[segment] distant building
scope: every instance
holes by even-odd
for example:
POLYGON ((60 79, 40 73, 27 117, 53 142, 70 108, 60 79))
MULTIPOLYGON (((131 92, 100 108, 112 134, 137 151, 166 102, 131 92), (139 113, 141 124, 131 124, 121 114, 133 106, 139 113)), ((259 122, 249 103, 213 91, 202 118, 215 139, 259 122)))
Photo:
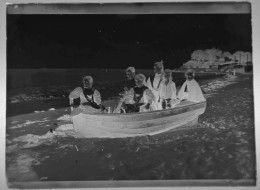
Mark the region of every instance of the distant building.
POLYGON ((227 52, 223 52, 220 50, 213 48, 214 49, 199 50, 195 50, 191 55, 191 60, 190 60, 183 64, 183 68, 203 69, 210 70, 224 70, 230 66, 235 65, 241 65, 240 70, 244 70, 243 69, 247 72, 247 71, 252 70, 252 54, 249 52, 238 51, 236 52, 232 55, 231 53, 227 52))

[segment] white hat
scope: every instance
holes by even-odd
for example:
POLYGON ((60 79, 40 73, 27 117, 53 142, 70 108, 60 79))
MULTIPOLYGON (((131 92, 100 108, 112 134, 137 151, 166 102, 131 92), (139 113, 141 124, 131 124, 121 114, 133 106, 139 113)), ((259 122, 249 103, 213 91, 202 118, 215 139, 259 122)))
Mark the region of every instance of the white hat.
POLYGON ((162 69, 163 71, 164 67, 163 63, 164 63, 162 59, 161 61, 155 62, 154 65, 155 65, 162 69))
POLYGON ((86 79, 91 83, 93 83, 93 78, 90 76, 85 76, 84 75, 83 80, 87 80, 86 79))
POLYGON ((195 77, 195 71, 192 69, 188 69, 185 73, 185 77, 189 76, 188 75, 188 74, 192 74, 193 77, 195 77))
POLYGON ((145 82, 146 80, 146 79, 145 75, 141 74, 137 74, 136 76, 135 74, 135 79, 137 79, 139 81, 145 82))
POLYGON ((129 67, 126 69, 126 73, 127 71, 131 71, 131 73, 135 73, 135 68, 133 67, 129 67))

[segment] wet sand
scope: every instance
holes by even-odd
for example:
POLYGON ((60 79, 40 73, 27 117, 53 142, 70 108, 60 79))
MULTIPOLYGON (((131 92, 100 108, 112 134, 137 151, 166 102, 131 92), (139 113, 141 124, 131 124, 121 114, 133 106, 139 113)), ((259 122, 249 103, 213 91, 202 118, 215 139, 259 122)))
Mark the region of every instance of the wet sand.
POLYGON ((7 118, 7 176, 10 182, 17 181, 56 181, 97 180, 157 180, 180 179, 255 179, 255 152, 253 98, 252 75, 239 75, 232 78, 220 78, 203 80, 200 84, 207 96, 207 108, 205 113, 199 117, 198 128, 176 132, 165 133, 157 136, 116 139, 76 139, 69 115, 69 109, 65 108, 10 117, 7 118))

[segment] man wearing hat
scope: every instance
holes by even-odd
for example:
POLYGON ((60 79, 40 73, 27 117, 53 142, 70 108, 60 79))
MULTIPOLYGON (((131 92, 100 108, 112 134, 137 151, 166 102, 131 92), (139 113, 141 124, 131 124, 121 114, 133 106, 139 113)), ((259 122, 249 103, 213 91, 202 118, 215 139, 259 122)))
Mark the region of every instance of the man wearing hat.
POLYGON ((154 72, 155 74, 149 77, 147 81, 147 87, 152 90, 152 91, 155 96, 155 100, 157 108, 157 109, 161 109, 161 106, 159 102, 159 88, 161 83, 163 79, 163 75, 164 69, 163 61, 162 60, 158 62, 155 62, 154 65, 154 72))
POLYGON ((94 112, 100 110, 100 109, 103 110, 104 108, 101 104, 101 97, 99 91, 93 88, 93 78, 90 76, 84 76, 82 80, 82 87, 78 87, 73 90, 69 95, 70 103, 71 106, 74 106, 74 99, 80 98, 80 106, 81 108, 85 106, 85 108, 88 107, 95 108, 93 109, 89 109, 89 111, 91 110, 94 112))

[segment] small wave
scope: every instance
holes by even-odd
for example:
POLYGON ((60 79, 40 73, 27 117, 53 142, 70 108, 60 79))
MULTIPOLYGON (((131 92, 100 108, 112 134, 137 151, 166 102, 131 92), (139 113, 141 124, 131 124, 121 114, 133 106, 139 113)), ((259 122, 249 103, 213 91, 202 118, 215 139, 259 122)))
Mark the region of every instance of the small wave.
POLYGON ((67 121, 71 121, 72 119, 71 115, 67 114, 66 114, 62 116, 57 119, 58 120, 67 121))
POLYGON ((16 144, 12 144, 14 145, 10 145, 6 147, 6 153, 16 152, 14 151, 17 150, 18 146, 17 144, 16 144))
POLYGON ((34 111, 34 113, 41 113, 46 111, 43 110, 41 111, 34 111))
POLYGON ((51 100, 60 99, 61 97, 65 97, 65 95, 56 96, 50 95, 44 96, 44 94, 18 94, 13 96, 9 98, 8 97, 8 101, 12 103, 18 103, 31 101, 36 100, 51 100))
POLYGON ((12 181, 27 181, 38 180, 39 178, 36 172, 33 171, 32 166, 36 161, 37 163, 37 159, 32 158, 30 155, 26 154, 21 154, 23 155, 20 155, 14 160, 10 163, 8 165, 6 173, 9 180, 12 181))
POLYGON ((42 144, 50 144, 54 142, 52 140, 57 137, 69 137, 71 136, 76 137, 73 125, 71 124, 65 124, 60 126, 51 133, 52 132, 47 132, 46 134, 39 136, 41 135, 28 134, 14 138, 12 141, 12 142, 17 142, 15 143, 21 142, 26 144, 22 145, 22 148, 29 148, 36 147, 42 144))
POLYGON ((29 125, 35 124, 38 123, 44 123, 50 121, 46 119, 48 118, 43 118, 42 120, 38 120, 34 121, 26 120, 26 122, 22 124, 14 125, 16 126, 9 127, 9 129, 16 129, 28 126, 29 125))
MULTIPOLYGON (((7 169, 6 173, 9 181, 28 181, 39 180, 39 176, 33 171, 32 166, 41 164, 41 162, 50 156, 41 157, 36 153, 30 154, 30 150, 23 150, 22 149, 26 148, 31 148, 39 146, 43 144, 46 145, 51 144, 57 142, 57 137, 72 137, 70 136, 76 137, 73 125, 71 124, 65 124, 61 125, 51 133, 50 131, 43 135, 38 135, 28 134, 21 136, 15 138, 11 140, 8 140, 6 150, 6 154, 11 153, 18 152, 17 156, 14 158, 7 157, 7 169)), ((72 145, 62 145, 58 148, 63 149, 68 147, 72 147, 72 145)), ((33 123, 28 121, 27 123, 33 123)))
POLYGON ((234 77, 223 79, 225 80, 221 79, 217 79, 213 81, 208 83, 208 84, 203 85, 200 87, 204 90, 203 91, 207 93, 206 96, 206 97, 210 97, 216 93, 213 92, 228 85, 232 84, 237 83, 236 79, 238 78, 235 76, 234 77))

